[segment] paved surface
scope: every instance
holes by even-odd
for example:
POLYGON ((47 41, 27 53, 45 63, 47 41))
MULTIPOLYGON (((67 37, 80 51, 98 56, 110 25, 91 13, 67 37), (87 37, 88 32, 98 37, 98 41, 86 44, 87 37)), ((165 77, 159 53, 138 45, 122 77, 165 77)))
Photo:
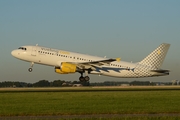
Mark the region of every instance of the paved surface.
POLYGON ((75 118, 79 119, 94 118, 114 118, 129 117, 142 117, 146 116, 153 117, 162 117, 167 116, 171 117, 172 116, 176 117, 180 117, 180 114, 178 113, 167 113, 165 114, 101 114, 85 115, 66 115, 50 116, 13 116, 9 117, 3 116, 5 117, 0 117, 0 120, 40 120, 38 119, 43 120, 50 120, 54 119, 52 120, 61 119, 75 119, 75 118))

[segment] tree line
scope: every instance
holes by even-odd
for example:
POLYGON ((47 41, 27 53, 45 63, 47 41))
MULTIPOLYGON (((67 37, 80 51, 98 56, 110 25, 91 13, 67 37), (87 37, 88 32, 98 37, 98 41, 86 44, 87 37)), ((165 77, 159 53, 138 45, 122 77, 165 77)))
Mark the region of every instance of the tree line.
POLYGON ((171 82, 163 83, 154 82, 146 81, 135 81, 129 82, 117 81, 119 82, 111 81, 99 82, 91 83, 87 82, 73 81, 74 82, 69 81, 59 80, 55 80, 51 82, 50 82, 47 80, 39 80, 39 81, 34 83, 18 82, 8 81, 0 82, 0 87, 70 87, 78 84, 82 86, 120 86, 124 85, 129 86, 147 86, 162 85, 162 84, 165 85, 169 85, 173 84, 171 82))
POLYGON ((50 82, 47 80, 41 80, 39 81, 34 83, 18 82, 8 81, 0 82, 0 87, 60 87, 67 86, 71 86, 75 84, 82 84, 86 85, 89 83, 81 83, 77 81, 70 82, 62 80, 55 80, 51 82, 50 82))

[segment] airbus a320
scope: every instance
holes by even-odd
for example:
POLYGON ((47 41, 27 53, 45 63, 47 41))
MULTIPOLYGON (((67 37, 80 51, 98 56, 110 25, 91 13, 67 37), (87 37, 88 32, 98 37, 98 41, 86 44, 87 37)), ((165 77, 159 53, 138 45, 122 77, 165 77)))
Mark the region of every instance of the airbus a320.
POLYGON ((89 75, 90 74, 102 75, 114 77, 125 78, 134 78, 149 77, 160 76, 169 75, 169 70, 160 69, 164 60, 170 46, 170 44, 164 43, 163 43, 152 52, 149 55, 139 62, 134 63, 130 62, 121 61, 120 58, 113 58, 99 57, 83 54, 61 50, 44 47, 36 45, 37 46, 22 46, 17 49, 12 51, 11 53, 14 57, 24 61, 30 62, 30 67, 27 71, 32 72, 34 63, 35 64, 40 64, 54 67, 56 73, 63 74, 67 74, 79 72, 77 73, 80 73, 79 81, 88 81, 90 80, 89 75))

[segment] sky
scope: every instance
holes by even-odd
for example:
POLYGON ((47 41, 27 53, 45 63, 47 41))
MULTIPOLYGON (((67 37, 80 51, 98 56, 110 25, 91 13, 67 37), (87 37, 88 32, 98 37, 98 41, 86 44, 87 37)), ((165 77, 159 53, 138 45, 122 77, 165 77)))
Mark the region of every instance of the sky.
POLYGON ((18 81, 32 83, 45 79, 50 81, 57 80, 73 81, 78 79, 80 75, 79 73, 65 75, 61 75, 54 72, 54 68, 52 67, 35 64, 33 68, 33 72, 29 73, 27 69, 30 67, 30 63, 18 60, 11 55, 11 51, 23 45, 36 45, 59 49, 88 54, 102 57, 106 56, 109 58, 115 58, 120 57, 122 61, 135 62, 141 61, 144 58, 157 47, 162 43, 170 43, 171 45, 162 67, 163 69, 167 69, 171 71, 169 76, 146 78, 117 78, 94 75, 89 75, 91 79, 90 82, 119 81, 132 81, 137 80, 142 81, 165 82, 170 82, 173 80, 180 80, 180 32, 180 0, 0 0, 0 69, 0 82, 5 81, 18 81))

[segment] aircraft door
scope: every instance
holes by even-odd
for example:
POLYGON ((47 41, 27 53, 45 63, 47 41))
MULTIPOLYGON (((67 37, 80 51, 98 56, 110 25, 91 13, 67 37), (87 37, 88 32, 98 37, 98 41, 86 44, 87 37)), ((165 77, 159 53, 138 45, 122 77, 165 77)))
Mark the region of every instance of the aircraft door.
POLYGON ((37 54, 37 48, 38 47, 34 46, 32 48, 31 56, 36 56, 37 54))

